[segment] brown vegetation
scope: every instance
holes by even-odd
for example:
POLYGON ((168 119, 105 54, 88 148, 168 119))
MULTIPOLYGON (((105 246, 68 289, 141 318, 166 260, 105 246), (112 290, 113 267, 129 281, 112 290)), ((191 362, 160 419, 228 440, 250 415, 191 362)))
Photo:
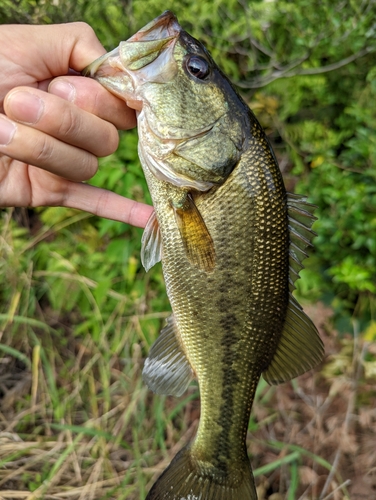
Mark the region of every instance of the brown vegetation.
MULTIPOLYGON (((0 367, 0 499, 70 499, 74 500, 103 499, 139 499, 154 479, 167 464, 170 458, 195 433, 199 416, 199 404, 192 386, 188 400, 153 397, 140 380, 142 362, 140 349, 135 345, 132 362, 126 366, 115 354, 108 367, 111 398, 107 401, 102 395, 103 385, 90 369, 98 355, 95 346, 86 339, 85 344, 68 337, 69 347, 62 357, 75 352, 75 365, 71 367, 72 379, 70 394, 75 406, 66 410, 58 422, 48 406, 49 396, 43 371, 35 361, 38 355, 36 351, 30 370, 8 355, 3 358, 0 367), (165 408, 162 437, 166 450, 155 444, 159 424, 156 407, 159 403, 165 408), (79 385, 86 373, 91 374, 86 395, 93 413, 88 415, 80 399, 83 394, 79 385), (143 416, 140 410, 144 405, 147 411, 143 416)), ((334 499, 368 500, 376 497, 376 393, 373 382, 364 378, 363 361, 367 353, 374 348, 357 338, 340 340, 330 326, 328 310, 321 306, 310 308, 309 312, 318 325, 326 346, 327 357, 323 367, 296 380, 277 387, 261 386, 253 409, 248 442, 260 500, 288 500, 334 499)))

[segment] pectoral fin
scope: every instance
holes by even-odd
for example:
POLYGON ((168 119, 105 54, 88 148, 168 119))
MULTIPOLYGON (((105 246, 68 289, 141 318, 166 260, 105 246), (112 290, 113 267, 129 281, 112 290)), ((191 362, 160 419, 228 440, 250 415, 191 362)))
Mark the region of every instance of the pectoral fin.
POLYGON ((184 393, 193 377, 193 372, 185 353, 180 342, 180 338, 174 316, 170 316, 167 320, 167 324, 162 330, 159 336, 151 348, 148 358, 146 359, 142 375, 145 382, 154 393, 161 394, 179 396, 184 393))
POLYGON ((263 378, 270 384, 278 384, 292 379, 297 376, 302 374, 314 367, 323 359, 324 353, 324 347, 316 328, 312 321, 306 315, 292 295, 290 293, 290 300, 286 316, 283 332, 276 352, 267 370, 263 372, 263 378))
POLYGON ((174 211, 176 220, 186 253, 187 257, 191 264, 202 270, 209 272, 213 270, 215 265, 215 253, 214 244, 206 225, 190 194, 188 194, 182 204, 178 206, 172 204, 174 211))
POLYGON ((146 271, 147 271, 157 263, 161 260, 162 253, 162 249, 161 236, 159 225, 154 210, 147 223, 142 236, 141 242, 142 246, 141 249, 141 260, 142 264, 146 271))

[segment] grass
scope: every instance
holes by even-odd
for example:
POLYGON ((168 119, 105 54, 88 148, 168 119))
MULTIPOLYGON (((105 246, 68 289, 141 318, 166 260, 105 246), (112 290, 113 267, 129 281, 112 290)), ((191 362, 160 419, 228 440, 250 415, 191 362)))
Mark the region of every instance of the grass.
MULTIPOLYGON (((70 211, 57 213, 48 230, 45 222, 35 229, 16 224, 14 212, 4 210, 0 231, 0 278, 2 283, 0 321, 0 499, 142 500, 153 482, 177 451, 194 436, 199 420, 198 386, 192 385, 182 398, 155 397, 142 382, 141 373, 145 356, 169 312, 159 267, 150 277, 141 271, 138 260, 139 244, 135 235, 124 235, 130 242, 125 261, 108 263, 107 245, 94 221, 70 211), (127 277, 119 280, 125 268, 127 277)), ((350 499, 347 454, 355 453, 353 419, 359 412, 357 398, 362 380, 362 361, 366 355, 359 343, 350 362, 353 371, 332 376, 338 365, 332 360, 326 366, 326 375, 308 375, 277 388, 260 381, 249 426, 248 443, 260 500, 350 499), (347 405, 344 411, 341 397, 345 390, 347 405)))

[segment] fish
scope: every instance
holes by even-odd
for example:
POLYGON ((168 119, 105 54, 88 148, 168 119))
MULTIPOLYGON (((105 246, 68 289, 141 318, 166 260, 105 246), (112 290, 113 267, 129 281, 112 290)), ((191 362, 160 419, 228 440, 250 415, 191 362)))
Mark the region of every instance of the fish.
POLYGON ((194 378, 199 384, 201 412, 197 435, 174 458, 149 491, 146 500, 257 500, 257 492, 246 445, 247 429, 256 388, 261 376, 270 384, 278 384, 292 379, 319 364, 324 355, 323 344, 313 323, 306 315, 292 294, 313 238, 314 207, 304 197, 286 192, 277 161, 265 133, 252 112, 200 42, 183 30, 174 14, 166 11, 117 47, 88 66, 82 74, 93 77, 111 92, 125 101, 137 114, 139 139, 138 152, 153 202, 154 209, 142 236, 141 259, 146 271, 161 260, 167 293, 171 304, 172 313, 150 351, 143 368, 143 378, 149 388, 157 394, 182 395, 194 378))

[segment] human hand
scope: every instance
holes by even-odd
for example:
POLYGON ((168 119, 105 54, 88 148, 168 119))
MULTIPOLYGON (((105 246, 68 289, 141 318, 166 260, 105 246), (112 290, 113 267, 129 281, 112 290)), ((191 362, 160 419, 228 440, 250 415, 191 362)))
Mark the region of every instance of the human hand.
POLYGON ((109 155, 116 150, 118 143, 117 129, 128 129, 136 125, 135 113, 125 103, 108 92, 96 81, 68 73, 78 72, 94 60, 106 52, 89 26, 83 23, 41 26, 11 25, 0 26, 0 124, 0 206, 63 206, 81 209, 100 216, 144 227, 152 211, 152 207, 124 198, 114 193, 82 183, 94 175, 97 169, 97 157, 109 155))

